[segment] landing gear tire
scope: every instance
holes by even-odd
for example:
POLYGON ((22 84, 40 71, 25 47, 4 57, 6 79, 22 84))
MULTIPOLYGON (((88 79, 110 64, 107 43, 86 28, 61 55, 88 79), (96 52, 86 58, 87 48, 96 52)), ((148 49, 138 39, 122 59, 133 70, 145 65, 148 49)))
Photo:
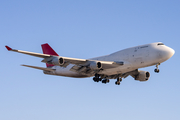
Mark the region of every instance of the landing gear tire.
POLYGON ((102 83, 106 84, 106 80, 102 80, 102 83))
POLYGON ((120 81, 116 81, 115 83, 116 85, 120 85, 120 81))
POLYGON ((101 79, 99 74, 95 74, 95 77, 93 77, 94 82, 98 82, 102 80, 102 77, 101 79))
POLYGON ((122 80, 122 78, 117 78, 117 81, 115 83, 116 85, 120 85, 120 83, 122 80))
POLYGON ((159 62, 157 65, 156 63, 156 69, 154 69, 154 72, 159 73, 159 69, 158 68, 160 64, 159 62))
POLYGON ((101 83, 107 84, 105 83, 109 83, 109 79, 105 79, 101 81, 103 82, 101 83))
POLYGON ((159 73, 159 69, 155 69, 154 72, 159 73))
POLYGON ((94 82, 98 82, 101 81, 101 78, 99 78, 93 77, 94 82))
POLYGON ((108 83, 111 81, 108 79, 105 81, 108 83))

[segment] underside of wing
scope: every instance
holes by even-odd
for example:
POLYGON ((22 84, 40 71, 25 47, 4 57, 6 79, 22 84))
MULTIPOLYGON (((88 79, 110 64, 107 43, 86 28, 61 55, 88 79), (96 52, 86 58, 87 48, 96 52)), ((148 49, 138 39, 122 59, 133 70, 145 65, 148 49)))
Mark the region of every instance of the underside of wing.
POLYGON ((101 61, 87 60, 86 64, 77 64, 73 66, 70 70, 76 72, 83 74, 87 74, 94 75, 95 73, 99 73, 99 72, 104 70, 107 69, 115 68, 120 66, 123 65, 123 62, 118 62, 120 63, 116 62, 106 61, 101 61))
POLYGON ((50 71, 55 71, 55 69, 47 68, 34 66, 26 65, 21 65, 23 66, 32 68, 41 70, 50 71))

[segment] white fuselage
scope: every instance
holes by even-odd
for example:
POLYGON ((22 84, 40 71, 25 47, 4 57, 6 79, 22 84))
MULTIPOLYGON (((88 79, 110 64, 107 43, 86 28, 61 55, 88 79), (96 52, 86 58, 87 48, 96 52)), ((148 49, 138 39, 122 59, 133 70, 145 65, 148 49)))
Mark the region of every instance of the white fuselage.
MULTIPOLYGON (((140 68, 146 67, 158 64, 159 63, 161 63, 169 59, 169 58, 173 56, 174 52, 175 51, 171 48, 162 44, 156 43, 152 43, 150 44, 142 45, 125 49, 105 56, 93 58, 90 60, 109 61, 123 61, 124 63, 124 65, 115 68, 107 69, 103 70, 98 73, 99 74, 111 75, 124 73, 132 71, 137 69, 140 68)), ((90 77, 93 75, 84 75, 80 73, 71 71, 70 70, 74 65, 75 64, 70 64, 66 67, 54 66, 51 68, 56 69, 54 72, 45 73, 45 74, 49 74, 62 76, 73 77, 90 77)))

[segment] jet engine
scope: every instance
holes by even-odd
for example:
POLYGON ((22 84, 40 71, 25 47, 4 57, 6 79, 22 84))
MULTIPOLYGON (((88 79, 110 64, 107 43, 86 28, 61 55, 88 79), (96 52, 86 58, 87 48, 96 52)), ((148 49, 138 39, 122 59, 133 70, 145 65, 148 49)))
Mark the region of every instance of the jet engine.
POLYGON ((135 78, 134 76, 135 80, 142 81, 147 81, 149 79, 150 75, 150 73, 146 71, 142 71, 138 70, 138 74, 136 76, 135 74, 135 78))
POLYGON ((89 67, 94 70, 97 70, 102 68, 102 66, 101 62, 96 62, 94 61, 90 63, 89 67))
POLYGON ((50 64, 57 65, 61 65, 59 66, 64 65, 64 63, 65 63, 63 58, 61 56, 60 58, 56 57, 54 58, 50 61, 50 64))

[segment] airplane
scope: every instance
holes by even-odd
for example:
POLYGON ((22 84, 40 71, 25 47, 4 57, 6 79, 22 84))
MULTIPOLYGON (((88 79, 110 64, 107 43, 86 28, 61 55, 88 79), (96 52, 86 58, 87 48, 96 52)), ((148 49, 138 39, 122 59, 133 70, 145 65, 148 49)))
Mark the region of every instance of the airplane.
POLYGON ((6 47, 8 51, 12 51, 29 55, 42 58, 44 59, 40 62, 45 62, 47 67, 40 67, 28 65, 22 65, 22 66, 43 70, 44 74, 61 76, 79 78, 93 77, 94 82, 97 82, 102 81, 102 83, 109 83, 109 79, 116 79, 115 85, 119 85, 122 80, 122 78, 125 78, 129 76, 132 76, 135 80, 140 81, 145 81, 149 80, 150 74, 148 71, 137 70, 140 68, 156 65, 154 72, 159 73, 159 69, 158 66, 163 62, 167 60, 173 56, 175 52, 173 49, 165 45, 161 42, 155 42, 157 43, 153 43, 142 45, 137 46, 125 49, 119 51, 111 54, 99 57, 88 59, 82 59, 66 57, 60 56, 50 47, 48 43, 46 43, 41 45, 43 53, 44 54, 13 49, 8 46, 4 46, 6 47))

